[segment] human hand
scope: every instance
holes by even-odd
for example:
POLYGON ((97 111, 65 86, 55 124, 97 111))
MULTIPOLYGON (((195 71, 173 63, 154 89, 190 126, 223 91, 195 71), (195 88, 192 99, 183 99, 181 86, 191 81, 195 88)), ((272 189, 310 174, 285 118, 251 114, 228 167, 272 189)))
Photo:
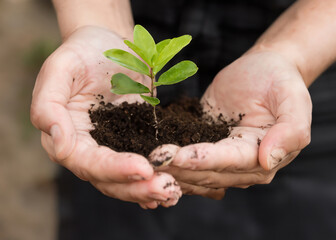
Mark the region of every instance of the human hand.
POLYGON ((146 85, 148 78, 125 69, 105 58, 102 53, 106 50, 112 48, 127 49, 118 35, 110 31, 96 27, 82 27, 73 33, 45 62, 38 76, 34 90, 31 111, 31 119, 34 126, 42 131, 41 143, 51 159, 67 168, 80 178, 91 183, 100 191, 108 196, 126 201, 137 202, 144 208, 155 208, 160 204, 167 207, 175 205, 182 194, 179 187, 172 176, 166 173, 154 173, 153 169, 146 158, 134 153, 117 153, 106 147, 99 146, 89 134, 92 127, 88 112, 92 104, 97 104, 101 100, 97 98, 98 94, 105 96, 104 101, 116 104, 126 101, 131 102, 142 100, 136 95, 119 96, 109 93, 111 75, 118 72, 122 72, 134 79, 146 85))
POLYGON ((229 137, 216 143, 200 143, 180 148, 175 146, 169 145, 156 149, 151 156, 160 156, 160 152, 166 152, 173 160, 169 165, 157 170, 170 173, 177 179, 185 194, 195 194, 218 199, 224 196, 226 188, 231 187, 245 188, 255 184, 269 184, 279 169, 289 164, 310 141, 310 130, 312 106, 309 93, 299 72, 295 66, 277 53, 267 52, 256 52, 246 54, 221 71, 216 77, 203 96, 202 101, 205 110, 215 117, 222 113, 228 120, 233 119, 237 120, 240 113, 245 115, 237 126, 233 128, 229 137))

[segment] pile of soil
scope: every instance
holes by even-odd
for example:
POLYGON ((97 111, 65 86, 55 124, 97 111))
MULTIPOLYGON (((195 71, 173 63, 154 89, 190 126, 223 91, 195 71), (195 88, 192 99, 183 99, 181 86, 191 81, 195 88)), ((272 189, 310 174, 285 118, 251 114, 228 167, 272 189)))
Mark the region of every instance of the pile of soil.
POLYGON ((158 139, 155 138, 155 124, 153 114, 153 107, 146 103, 138 104, 140 103, 130 104, 125 102, 118 106, 102 101, 97 109, 93 110, 89 110, 90 118, 95 128, 89 133, 96 140, 99 145, 107 146, 116 151, 121 152, 134 152, 142 155, 146 157, 158 146, 165 144, 174 144, 180 146, 203 142, 216 142, 228 136, 232 125, 234 125, 238 122, 226 122, 221 115, 216 122, 216 123, 208 116, 203 111, 198 99, 183 98, 177 102, 171 104, 165 107, 157 106, 156 110, 158 122, 158 139))

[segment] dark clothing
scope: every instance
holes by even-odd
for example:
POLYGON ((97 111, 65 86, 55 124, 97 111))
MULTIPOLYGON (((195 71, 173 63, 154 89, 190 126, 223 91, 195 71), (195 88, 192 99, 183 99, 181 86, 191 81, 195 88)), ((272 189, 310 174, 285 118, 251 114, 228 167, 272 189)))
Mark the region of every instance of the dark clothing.
MULTIPOLYGON (((221 202, 196 196, 183 196, 177 206, 167 209, 160 207, 156 210, 142 210, 138 205, 124 202, 103 196, 88 183, 80 181, 70 173, 64 170, 59 179, 59 211, 60 215, 59 240, 77 239, 86 240, 107 239, 124 240, 186 240, 191 239, 264 240, 291 239, 295 240, 336 239, 336 92, 336 72, 335 67, 325 72, 310 89, 314 107, 312 131, 312 142, 290 165, 279 171, 271 184, 254 186, 246 190, 236 189, 229 189, 225 198, 221 202)), ((270 0, 238 0, 234 1, 216 0, 133 0, 132 5, 136 23, 142 24, 151 32, 157 41, 187 33, 193 35, 193 41, 174 62, 183 59, 195 60, 200 69, 197 76, 178 85, 161 88, 159 94, 164 103, 170 101, 171 92, 200 97, 217 72, 243 54, 265 30, 293 1, 270 0)))

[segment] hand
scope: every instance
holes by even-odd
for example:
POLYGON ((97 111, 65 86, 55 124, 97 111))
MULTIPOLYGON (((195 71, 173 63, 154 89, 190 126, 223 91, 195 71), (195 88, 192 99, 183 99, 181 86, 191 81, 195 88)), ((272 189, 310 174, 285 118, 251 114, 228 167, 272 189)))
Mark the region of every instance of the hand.
MULTIPOLYGON (((216 77, 205 93, 202 99, 205 110, 215 117, 222 113, 228 120, 232 118, 238 120, 238 114, 244 114, 238 126, 233 128, 229 137, 216 143, 202 143, 191 145, 181 148, 169 145, 163 147, 164 151, 172 156, 172 162, 161 170, 172 174, 178 181, 184 193, 201 195, 214 198, 224 197, 225 189, 229 187, 237 187, 244 188, 256 184, 269 184, 279 169, 289 164, 310 141, 310 132, 312 105, 309 94, 302 78, 296 67, 278 54, 270 52, 258 52, 256 53, 248 53, 221 71, 216 77)), ((151 156, 159 156, 162 148, 154 151, 151 156)))
POLYGON ((145 84, 150 80, 145 77, 123 68, 104 57, 102 53, 106 50, 113 48, 127 49, 118 35, 110 31, 94 27, 83 27, 74 32, 45 62, 38 76, 33 94, 31 110, 31 119, 34 126, 42 131, 42 144, 51 159, 67 168, 80 178, 89 182, 103 193, 111 197, 127 201, 139 203, 143 208, 155 208, 160 204, 167 207, 176 204, 181 194, 180 189, 171 175, 165 173, 159 174, 154 172, 147 159, 134 153, 117 153, 106 147, 98 146, 89 133, 92 127, 88 112, 92 104, 97 104, 101 100, 97 98, 98 94, 103 95, 105 101, 117 104, 124 101, 133 102, 140 99, 136 95, 120 96, 114 95, 109 92, 111 75, 117 72, 127 73, 132 78, 145 84))

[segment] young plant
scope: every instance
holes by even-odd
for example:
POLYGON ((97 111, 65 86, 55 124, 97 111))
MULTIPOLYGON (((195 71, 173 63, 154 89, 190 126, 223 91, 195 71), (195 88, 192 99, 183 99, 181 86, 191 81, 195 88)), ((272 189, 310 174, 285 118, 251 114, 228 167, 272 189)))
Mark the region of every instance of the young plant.
POLYGON ((154 94, 155 88, 162 85, 171 85, 182 81, 193 75, 197 72, 198 68, 194 62, 185 60, 178 63, 165 72, 161 74, 156 82, 156 76, 165 65, 180 51, 187 45, 189 44, 192 38, 190 35, 185 35, 175 38, 164 40, 156 44, 152 36, 145 28, 140 25, 136 25, 134 28, 134 41, 133 43, 127 40, 123 42, 136 53, 136 54, 142 58, 140 59, 128 52, 120 49, 111 49, 104 52, 104 55, 109 59, 124 67, 142 74, 149 76, 151 80, 151 84, 149 88, 133 80, 125 74, 119 73, 113 75, 111 81, 111 92, 115 94, 140 94, 141 98, 153 106, 153 111, 157 140, 157 127, 158 123, 155 108, 155 106, 161 102, 154 94), (149 96, 143 94, 150 94, 149 96))

